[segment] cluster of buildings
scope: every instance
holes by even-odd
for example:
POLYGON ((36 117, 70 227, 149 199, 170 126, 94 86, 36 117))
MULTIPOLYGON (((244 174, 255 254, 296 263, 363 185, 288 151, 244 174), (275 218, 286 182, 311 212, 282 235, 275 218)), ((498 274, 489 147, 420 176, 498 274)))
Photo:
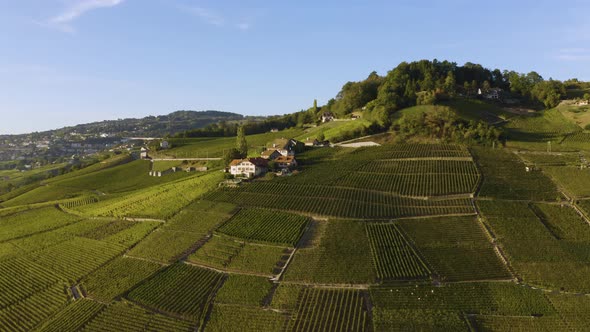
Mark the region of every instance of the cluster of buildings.
POLYGON ((281 138, 274 141, 272 145, 262 152, 260 157, 241 159, 233 159, 229 166, 229 173, 237 177, 243 177, 252 178, 266 173, 269 169, 269 165, 273 163, 279 174, 285 174, 297 166, 297 161, 295 157, 296 150, 304 144, 294 139, 287 139, 281 138))
POLYGON ((126 141, 119 137, 110 137, 105 134, 99 135, 82 135, 75 132, 71 132, 66 134, 59 134, 55 132, 46 132, 21 135, 8 135, 0 137, 0 161, 35 159, 43 159, 51 161, 66 157, 68 158, 74 155, 81 156, 86 156, 90 155, 119 146, 126 141))

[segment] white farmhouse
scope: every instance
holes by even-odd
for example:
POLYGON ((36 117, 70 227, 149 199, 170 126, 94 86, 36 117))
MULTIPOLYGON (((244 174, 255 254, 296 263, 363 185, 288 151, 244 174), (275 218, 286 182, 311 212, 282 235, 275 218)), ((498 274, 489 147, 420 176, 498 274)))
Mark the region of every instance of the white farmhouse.
POLYGON ((234 159, 230 164, 230 173, 235 176, 241 176, 250 178, 258 176, 266 172, 268 164, 268 160, 261 158, 251 158, 247 159, 234 159))

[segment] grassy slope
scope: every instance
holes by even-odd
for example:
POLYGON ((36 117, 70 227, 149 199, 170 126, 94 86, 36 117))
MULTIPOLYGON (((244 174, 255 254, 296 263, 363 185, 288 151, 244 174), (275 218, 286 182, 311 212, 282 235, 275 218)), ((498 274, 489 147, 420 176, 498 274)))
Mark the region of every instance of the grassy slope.
POLYGON ((164 177, 151 177, 147 175, 150 168, 150 161, 138 160, 132 162, 103 170, 79 176, 68 175, 65 179, 56 179, 45 185, 30 191, 8 201, 2 204, 7 207, 55 200, 78 196, 87 193, 99 192, 104 193, 117 193, 144 188, 149 186, 161 184, 181 178, 186 177, 188 173, 182 172, 175 173, 164 177))

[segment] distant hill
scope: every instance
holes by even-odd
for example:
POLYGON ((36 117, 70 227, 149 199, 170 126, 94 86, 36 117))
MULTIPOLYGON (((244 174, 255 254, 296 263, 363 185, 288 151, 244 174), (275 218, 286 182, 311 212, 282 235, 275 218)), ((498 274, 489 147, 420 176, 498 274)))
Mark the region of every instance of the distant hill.
POLYGON ((59 129, 60 132, 74 132, 84 135, 94 135, 107 134, 113 136, 140 136, 159 137, 167 135, 172 135, 187 130, 204 127, 204 126, 222 121, 233 121, 242 120, 244 116, 236 113, 216 111, 212 110, 202 111, 198 111, 180 110, 167 115, 153 116, 148 116, 140 119, 132 118, 113 120, 108 120, 59 129))

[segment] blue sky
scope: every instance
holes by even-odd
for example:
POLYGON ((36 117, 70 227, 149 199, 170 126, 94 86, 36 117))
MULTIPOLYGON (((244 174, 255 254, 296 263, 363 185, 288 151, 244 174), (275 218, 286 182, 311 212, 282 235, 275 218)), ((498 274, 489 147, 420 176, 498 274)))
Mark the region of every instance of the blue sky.
POLYGON ((383 75, 402 61, 425 59, 445 59, 462 64, 468 61, 479 63, 489 68, 512 69, 522 72, 536 70, 545 78, 567 79, 573 77, 590 81, 590 24, 586 17, 590 7, 589 1, 568 0, 560 1, 395 0, 385 1, 307 1, 94 0, 0 0, 0 134, 29 132, 100 120, 166 114, 179 109, 214 109, 252 115, 284 114, 310 107, 315 97, 321 104, 334 97, 346 81, 364 79, 373 69, 383 75))

